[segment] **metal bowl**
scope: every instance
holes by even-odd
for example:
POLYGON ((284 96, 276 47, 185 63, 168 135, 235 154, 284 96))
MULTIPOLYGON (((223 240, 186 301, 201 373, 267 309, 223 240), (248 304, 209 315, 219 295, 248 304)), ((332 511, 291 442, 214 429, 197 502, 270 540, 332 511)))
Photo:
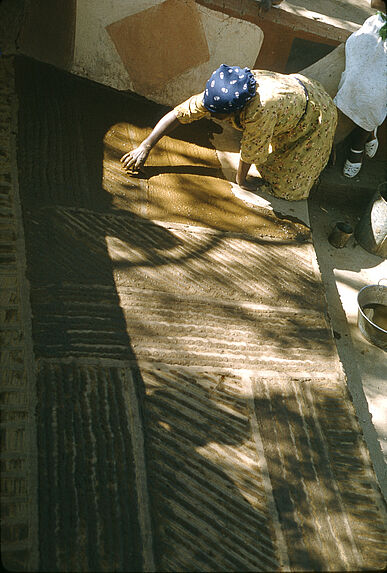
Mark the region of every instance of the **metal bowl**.
POLYGON ((359 291, 357 299, 358 305, 358 327, 365 338, 370 342, 381 348, 387 352, 387 330, 386 326, 387 308, 387 287, 379 284, 364 287, 359 291))

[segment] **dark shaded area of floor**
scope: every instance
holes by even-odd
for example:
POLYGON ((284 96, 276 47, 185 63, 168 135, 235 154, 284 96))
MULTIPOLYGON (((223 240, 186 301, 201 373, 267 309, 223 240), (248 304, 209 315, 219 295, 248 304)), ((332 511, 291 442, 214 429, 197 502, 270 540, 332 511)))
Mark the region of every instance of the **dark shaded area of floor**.
MULTIPOLYGON (((61 208, 107 212, 111 207, 110 196, 102 189, 103 134, 117 118, 117 108, 106 114, 105 90, 95 90, 82 81, 30 60, 17 59, 17 85, 19 96, 19 133, 18 160, 20 171, 20 189, 27 248, 27 277, 31 284, 34 350, 37 367, 37 435, 38 439, 40 567, 42 571, 109 570, 140 571, 143 566, 143 542, 140 531, 138 504, 139 493, 134 472, 136 439, 130 418, 135 410, 141 411, 144 390, 119 303, 103 229, 96 230, 92 245, 67 235, 61 220, 61 208), (121 374, 120 364, 100 360, 113 357, 132 361, 129 379, 121 374), (127 396, 130 383, 133 387, 134 402, 128 404, 127 396), (74 341, 80 360, 74 361, 71 349, 74 341), (82 345, 76 334, 86 330, 82 345), (71 329, 67 323, 76 317, 71 329)), ((138 101, 139 118, 143 116, 143 101, 138 101)))
MULTIPOLYGON (((43 203, 47 206, 53 204, 68 205, 99 210, 111 207, 111 196, 102 189, 103 147, 104 137, 111 127, 120 122, 127 122, 139 129, 151 128, 168 110, 164 106, 154 104, 135 94, 124 94, 66 73, 36 61, 20 57, 17 61, 17 85, 20 96, 20 140, 29 140, 28 149, 20 157, 22 169, 31 174, 29 192, 25 194, 25 208, 43 203)), ((187 129, 180 128, 173 133, 176 138, 201 146, 210 146, 204 127, 194 125, 187 129)), ((22 194, 26 184, 24 180, 20 183, 22 194)), ((209 130, 211 125, 207 122, 209 130)))

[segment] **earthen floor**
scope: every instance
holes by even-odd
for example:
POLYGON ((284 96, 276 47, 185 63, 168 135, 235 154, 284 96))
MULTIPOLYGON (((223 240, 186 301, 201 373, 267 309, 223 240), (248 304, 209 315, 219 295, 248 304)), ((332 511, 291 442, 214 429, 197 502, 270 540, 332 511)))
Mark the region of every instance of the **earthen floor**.
POLYGON ((2 453, 4 562, 10 570, 71 571, 219 571, 380 570, 386 562, 386 510, 350 396, 327 316, 325 294, 308 225, 293 217, 277 217, 271 210, 247 205, 233 194, 209 138, 216 125, 202 124, 179 130, 153 156, 143 178, 126 177, 117 159, 145 133, 166 110, 136 97, 106 89, 21 57, 16 62, 16 81, 13 85, 13 59, 2 60, 4 114, 18 101, 17 141, 10 131, 2 133, 8 148, 2 159, 1 183, 4 223, 2 281, 4 340, 1 365, 5 378, 2 407, 5 448, 2 453))

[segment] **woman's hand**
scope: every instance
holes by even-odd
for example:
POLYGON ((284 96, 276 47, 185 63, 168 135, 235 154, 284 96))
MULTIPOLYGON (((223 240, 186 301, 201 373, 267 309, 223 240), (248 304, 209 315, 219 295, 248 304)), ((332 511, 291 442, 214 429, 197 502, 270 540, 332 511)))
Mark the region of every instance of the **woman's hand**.
POLYGON ((244 161, 243 161, 240 156, 236 176, 236 182, 240 187, 245 188, 246 182, 246 178, 249 170, 251 166, 251 164, 244 161))
POLYGON ((238 183, 237 183, 241 189, 252 192, 252 193, 256 193, 260 191, 266 191, 270 189, 270 187, 266 180, 262 178, 254 177, 247 180, 242 184, 238 183))
POLYGON ((127 171, 139 170, 145 162, 150 152, 151 146, 143 143, 141 145, 130 152, 122 156, 120 160, 123 165, 123 168, 127 171))
POLYGON ((160 139, 179 125, 179 123, 175 111, 172 110, 162 117, 156 125, 149 136, 140 144, 140 146, 128 153, 122 156, 120 160, 123 165, 123 168, 127 171, 139 170, 145 162, 151 150, 160 139))
POLYGON ((244 183, 237 183, 241 189, 243 189, 252 192, 256 192, 260 186, 260 184, 256 182, 255 183, 249 180, 247 181, 242 182, 244 183))

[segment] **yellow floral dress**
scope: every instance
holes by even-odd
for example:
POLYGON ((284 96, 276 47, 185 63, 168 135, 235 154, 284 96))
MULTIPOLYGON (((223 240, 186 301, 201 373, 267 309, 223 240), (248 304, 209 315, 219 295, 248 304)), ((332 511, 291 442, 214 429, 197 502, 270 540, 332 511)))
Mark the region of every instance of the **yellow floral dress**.
MULTIPOLYGON (((320 83, 298 74, 286 75, 269 71, 253 70, 257 83, 257 93, 241 111, 231 114, 228 120, 234 127, 242 131, 241 150, 241 158, 244 162, 256 165, 261 175, 270 186, 270 190, 275 196, 291 200, 298 200, 307 198, 311 188, 328 161, 331 149, 337 121, 337 108, 320 83), (301 80, 308 92, 308 103, 303 87, 296 78, 301 80)), ((173 109, 179 121, 184 124, 206 117, 211 119, 211 113, 202 105, 203 93, 193 96, 173 109)))

